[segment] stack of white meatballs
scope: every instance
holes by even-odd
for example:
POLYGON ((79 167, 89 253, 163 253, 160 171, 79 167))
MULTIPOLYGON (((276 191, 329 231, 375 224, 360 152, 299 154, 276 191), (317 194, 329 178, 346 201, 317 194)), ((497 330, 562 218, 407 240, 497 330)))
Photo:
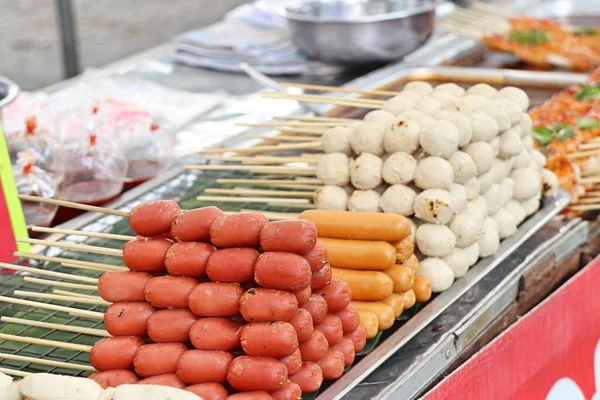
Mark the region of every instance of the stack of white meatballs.
POLYGON ((498 250, 500 240, 515 233, 519 224, 539 209, 541 196, 549 194, 559 183, 553 173, 545 169, 545 155, 533 148, 532 121, 527 113, 529 96, 520 88, 508 87, 498 90, 486 84, 477 84, 465 90, 456 84, 447 83, 432 87, 428 82, 411 82, 396 96, 386 101, 382 109, 369 112, 361 122, 333 128, 327 131, 322 138, 323 154, 315 173, 325 185, 315 192, 314 201, 319 209, 396 213, 412 218, 414 235, 421 259, 418 273, 430 279, 435 292, 444 291, 482 257, 490 256, 498 250))

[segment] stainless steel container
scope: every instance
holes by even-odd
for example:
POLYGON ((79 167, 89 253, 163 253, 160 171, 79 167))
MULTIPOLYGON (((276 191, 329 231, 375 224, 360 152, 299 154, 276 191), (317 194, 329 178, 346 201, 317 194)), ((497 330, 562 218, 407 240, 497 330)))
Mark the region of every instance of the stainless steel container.
POLYGON ((287 19, 295 44, 303 54, 311 58, 333 63, 342 63, 361 64, 373 62, 386 62, 400 58, 421 46, 432 34, 435 21, 435 10, 438 0, 310 0, 284 4, 280 14, 287 19))

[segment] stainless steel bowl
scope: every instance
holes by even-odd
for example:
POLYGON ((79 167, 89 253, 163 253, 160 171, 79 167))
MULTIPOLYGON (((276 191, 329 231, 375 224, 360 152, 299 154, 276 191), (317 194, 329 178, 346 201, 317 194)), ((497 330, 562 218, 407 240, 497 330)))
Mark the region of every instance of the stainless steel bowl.
POLYGON ((435 21, 435 10, 438 0, 308 0, 285 4, 280 13, 288 22, 294 42, 301 52, 311 58, 327 62, 360 64, 372 62, 386 62, 400 58, 421 46, 432 34, 435 21))

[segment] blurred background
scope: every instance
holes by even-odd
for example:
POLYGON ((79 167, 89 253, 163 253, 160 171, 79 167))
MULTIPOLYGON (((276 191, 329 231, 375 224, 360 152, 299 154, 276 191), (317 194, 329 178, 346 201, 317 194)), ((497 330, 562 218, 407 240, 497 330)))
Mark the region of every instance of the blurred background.
MULTIPOLYGON (((101 0, 71 0, 72 10, 79 43, 79 69, 98 67, 172 39, 174 34, 207 25, 221 19, 225 13, 247 0, 101 0)), ((58 14, 59 0, 0 0, 0 9, 2 13, 2 23, 0 27, 0 75, 9 76, 24 90, 38 89, 63 79, 60 21, 58 14)))

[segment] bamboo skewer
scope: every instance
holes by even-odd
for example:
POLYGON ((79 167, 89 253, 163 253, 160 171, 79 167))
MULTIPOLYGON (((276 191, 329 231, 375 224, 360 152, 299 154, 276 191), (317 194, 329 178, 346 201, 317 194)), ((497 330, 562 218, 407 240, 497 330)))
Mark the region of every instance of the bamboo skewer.
POLYGON ((72 363, 63 362, 45 359, 29 357, 9 354, 4 353, 0 353, 0 359, 2 359, 32 363, 42 365, 50 366, 59 368, 72 369, 84 371, 97 372, 92 366, 72 363))
POLYGON ((600 168, 587 168, 589 169, 582 170, 581 173, 582 176, 589 176, 593 175, 600 174, 600 168))
POLYGON ((108 239, 124 241, 129 241, 137 238, 134 236, 123 235, 106 233, 102 232, 94 232, 55 228, 41 227, 34 226, 31 230, 35 232, 50 233, 54 233, 67 235, 71 235, 91 237, 108 239))
POLYGON ((103 320, 104 314, 99 312, 77 309, 70 307, 62 306, 40 302, 21 299, 13 298, 12 297, 0 296, 0 301, 3 301, 7 303, 14 304, 22 305, 40 308, 45 308, 51 310, 64 312, 69 313, 76 313, 80 316, 84 316, 88 318, 94 319, 103 320))
POLYGON ((276 92, 263 92, 263 97, 267 98, 287 100, 292 100, 302 102, 320 104, 331 104, 361 108, 376 109, 381 109, 384 101, 367 100, 347 98, 332 96, 308 95, 298 95, 276 92))
POLYGON ((129 269, 126 267, 115 266, 109 265, 107 263, 106 267, 95 267, 90 266, 82 265, 75 263, 66 262, 61 264, 62 267, 77 269, 96 271, 102 272, 113 271, 126 271, 129 269))
MULTIPOLYGON (((264 211, 260 211, 261 213, 271 220, 279 220, 296 219, 301 215, 298 213, 290 213, 278 212, 264 211)), ((240 210, 243 212, 255 212, 258 210, 245 209, 240 210)))
POLYGON ((587 178, 583 178, 578 180, 578 183, 583 184, 600 183, 600 177, 589 177, 587 178))
POLYGON ((222 184, 236 184, 240 183, 245 184, 269 184, 294 185, 298 184, 311 185, 322 185, 322 183, 318 180, 304 178, 295 180, 271 179, 237 179, 225 178, 221 178, 216 180, 217 183, 222 184))
POLYGON ((253 173, 262 174, 287 175, 297 175, 314 176, 315 172, 315 167, 298 167, 276 166, 252 165, 187 165, 183 168, 190 170, 229 171, 248 171, 253 173))
POLYGON ((239 162, 246 165, 269 164, 281 164, 298 163, 317 164, 320 158, 303 156, 300 157, 270 156, 206 156, 204 158, 209 161, 239 162))
POLYGON ((14 254, 16 257, 29 258, 37 260, 60 263, 64 265, 66 263, 72 266, 77 266, 82 268, 86 267, 95 268, 98 270, 121 270, 126 269, 126 267, 87 261, 78 260, 59 257, 54 257, 37 254, 30 253, 15 252, 14 254))
POLYGON ((579 147, 578 145, 578 150, 587 150, 596 149, 600 148, 600 142, 588 142, 583 144, 582 143, 579 147))
POLYGON ((313 204, 297 203, 288 203, 280 201, 283 199, 275 199, 278 201, 271 201, 267 203, 268 206, 279 207, 293 208, 312 209, 316 208, 317 207, 313 204))
POLYGON ((48 286, 84 290, 93 291, 97 291, 97 286, 78 284, 70 283, 66 282, 49 280, 41 279, 25 276, 24 281, 32 283, 35 283, 48 286))
POLYGON ((590 205, 584 204, 586 205, 577 205, 571 206, 568 208, 577 211, 587 211, 600 210, 600 204, 588 204, 590 205))
POLYGON ((86 294, 83 294, 75 292, 66 291, 62 290, 55 289, 51 292, 57 295, 86 298, 98 300, 102 300, 103 299, 99 296, 90 295, 86 294))
POLYGON ((574 159, 592 156, 600 155, 600 150, 589 150, 587 151, 579 151, 567 154, 566 157, 568 159, 574 159))
POLYGON ((240 148, 218 148, 202 150, 198 153, 203 154, 232 153, 248 153, 271 152, 294 150, 300 150, 321 149, 321 142, 308 142, 306 143, 300 143, 277 145, 256 146, 252 147, 240 148))
POLYGON ((284 206, 297 205, 304 206, 309 204, 309 199, 288 199, 282 198, 260 197, 240 197, 218 196, 197 196, 196 199, 202 201, 218 201, 232 203, 272 203, 283 204, 284 206))
POLYGON ((360 120, 351 120, 354 122, 348 122, 342 123, 335 121, 307 121, 287 122, 273 122, 247 123, 237 123, 238 126, 255 127, 282 128, 321 128, 336 127, 342 125, 346 125, 354 123, 360 122, 360 120))
POLYGON ((27 238, 16 238, 17 242, 35 244, 43 245, 49 247, 57 247, 66 249, 70 250, 88 252, 98 254, 114 256, 122 256, 122 250, 118 249, 107 248, 98 246, 94 246, 71 243, 50 241, 48 240, 33 239, 27 238))
POLYGON ((43 270, 36 268, 17 265, 5 263, 0 263, 0 267, 2 267, 11 270, 26 272, 38 275, 52 277, 61 279, 72 280, 81 282, 97 284, 99 279, 87 277, 52 271, 43 270))
POLYGON ((296 197, 312 199, 314 193, 311 191, 293 191, 271 190, 265 190, 246 188, 235 187, 234 189, 217 189, 209 188, 204 190, 204 193, 211 194, 223 194, 246 195, 272 196, 291 197, 296 197))
POLYGON ((129 214, 128 212, 117 210, 101 207, 88 205, 67 201, 55 199, 49 199, 36 196, 27 195, 19 194, 18 196, 21 200, 37 202, 61 206, 72 208, 80 209, 85 211, 98 212, 106 214, 110 214, 123 217, 127 217, 129 214))
POLYGON ((17 290, 12 293, 16 296, 30 298, 34 298, 51 300, 67 302, 74 302, 83 304, 100 305, 107 306, 112 304, 101 299, 99 300, 81 297, 75 296, 65 296, 47 293, 41 293, 17 290))
POLYGON ((0 333, 0 340, 7 340, 30 344, 59 348, 69 350, 85 352, 89 353, 92 349, 92 346, 58 341, 21 336, 0 333))
POLYGON ((94 336, 105 337, 109 337, 111 336, 107 331, 99 329, 82 327, 78 326, 43 322, 34 320, 25 319, 10 317, 6 317, 2 316, 0 320, 7 323, 20 324, 20 325, 37 327, 49 329, 65 331, 75 333, 79 333, 94 336))
POLYGON ((590 198, 585 197, 587 198, 582 198, 578 199, 575 203, 572 204, 596 204, 596 203, 600 204, 600 197, 588 197, 590 198))
POLYGON ((584 193, 583 197, 592 196, 600 196, 600 191, 591 191, 584 193))
POLYGON ((307 116, 291 115, 286 116, 274 116, 273 119, 275 120, 292 121, 313 122, 311 121, 320 122, 332 122, 349 123, 353 123, 360 122, 359 120, 347 118, 330 117, 322 116, 307 116))
POLYGON ((355 93, 366 95, 385 96, 391 97, 396 95, 400 92, 392 91, 355 89, 351 88, 320 85, 305 84, 299 83, 293 83, 285 82, 280 84, 281 86, 288 87, 293 87, 305 89, 310 90, 332 92, 355 93))
POLYGON ((4 373, 4 374, 16 377, 25 377, 32 374, 28 372, 17 370, 5 368, 0 367, 0 373, 4 373))
POLYGON ((247 135, 248 138, 259 139, 264 141, 277 142, 313 142, 321 140, 318 138, 307 136, 296 136, 278 135, 274 136, 264 135, 247 135))

